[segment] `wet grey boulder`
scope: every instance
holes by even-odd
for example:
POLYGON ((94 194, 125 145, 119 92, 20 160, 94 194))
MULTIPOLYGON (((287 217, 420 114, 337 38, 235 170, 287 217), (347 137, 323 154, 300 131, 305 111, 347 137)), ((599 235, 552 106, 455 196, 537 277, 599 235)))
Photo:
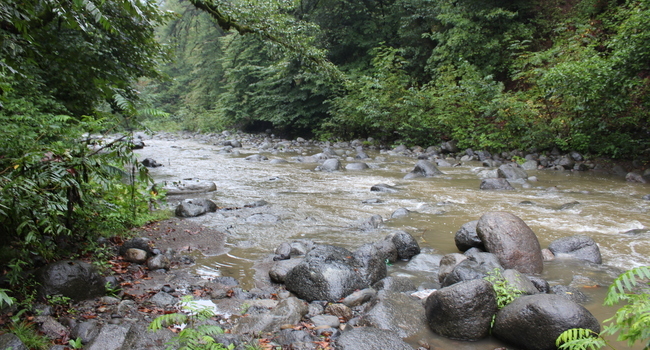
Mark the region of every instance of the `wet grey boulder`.
POLYGON ((410 215, 411 211, 405 208, 398 208, 398 209, 394 211, 391 215, 391 219, 401 218, 402 217, 406 217, 410 215))
POLYGON ((372 192, 379 192, 390 193, 394 193, 398 192, 398 189, 394 187, 387 184, 376 184, 378 185, 373 185, 370 190, 372 192))
POLYGON ((302 262, 303 258, 293 258, 291 259, 275 261, 269 270, 269 276, 273 282, 278 283, 284 283, 288 272, 292 270, 297 265, 302 262))
POLYGON ((424 309, 421 301, 412 298, 402 293, 392 292, 383 290, 378 293, 376 298, 366 306, 366 310, 361 317, 360 324, 374 327, 391 331, 395 333, 402 338, 408 337, 418 333, 425 329, 427 325, 424 309))
POLYGON ((153 295, 149 300, 149 301, 158 307, 163 308, 169 307, 177 303, 179 299, 165 292, 161 291, 153 295))
POLYGON ((395 292, 400 292, 400 293, 413 291, 417 289, 415 285, 411 279, 407 277, 401 276, 388 276, 374 284, 373 287, 376 290, 385 290, 395 292))
POLYGON ((589 301, 589 297, 578 289, 570 286, 560 285, 555 285, 550 288, 551 293, 565 298, 579 304, 583 304, 589 301))
POLYGON ((369 167, 366 163, 360 162, 353 162, 355 163, 350 163, 345 166, 345 169, 353 171, 364 170, 368 169, 369 167))
POLYGON ((412 271, 430 272, 435 275, 439 269, 441 260, 443 256, 438 254, 421 253, 414 256, 408 263, 404 268, 404 269, 412 271))
POLYGON ((151 270, 153 271, 161 269, 168 270, 171 264, 171 263, 169 259, 166 255, 162 254, 159 254, 152 257, 147 260, 147 267, 151 270))
POLYGON ((449 274, 447 274, 441 282, 443 287, 450 286, 462 282, 481 279, 489 275, 493 271, 500 268, 498 264, 495 264, 495 260, 489 259, 485 259, 478 261, 469 258, 458 263, 449 274))
POLYGON ((365 285, 369 286, 373 284, 387 276, 387 269, 385 261, 373 244, 364 244, 353 252, 354 264, 356 271, 359 274, 365 285))
POLYGON ((155 160, 151 158, 145 158, 145 159, 141 161, 142 165, 146 167, 150 167, 152 168, 164 166, 161 164, 160 164, 155 160))
POLYGON ((477 340, 487 337, 490 331, 490 325, 493 316, 497 311, 496 295, 492 286, 488 281, 480 279, 460 283, 440 289, 430 294, 425 303, 426 316, 430 328, 436 333, 449 338, 463 340, 477 340))
MULTIPOLYGON (((349 308, 361 305, 375 298, 377 291, 373 288, 366 288, 361 290, 356 291, 346 297, 342 300, 342 304, 343 304, 349 308)), ((376 283, 382 283, 380 281, 376 283)), ((335 304, 330 304, 333 305, 335 304)))
POLYGON ((290 258, 291 251, 291 247, 290 243, 287 242, 283 242, 277 247, 275 251, 275 255, 273 259, 274 261, 281 260, 285 260, 290 258))
POLYGON ((443 282, 446 277, 453 271, 455 267, 463 261, 467 259, 468 257, 462 254, 456 253, 452 253, 444 256, 441 259, 438 272, 439 282, 443 282))
POLYGON ((336 301, 350 294, 356 290, 367 287, 362 278, 355 270, 355 262, 351 252, 344 248, 327 245, 319 245, 307 254, 302 262, 286 274, 285 281, 286 289, 294 293, 299 297, 310 302, 316 300, 336 301))
POLYGON ((341 169, 341 164, 340 160, 336 159, 327 159, 322 165, 317 168, 317 170, 326 171, 328 172, 337 171, 341 169))
POLYGON ((383 260, 392 263, 396 262, 398 260, 397 249, 395 245, 390 237, 386 237, 385 239, 377 242, 374 245, 383 260))
POLYGON ((571 258, 586 261, 597 264, 602 264, 602 259, 601 254, 598 246, 594 240, 590 237, 585 235, 575 235, 573 236, 565 237, 552 241, 549 245, 548 249, 554 254, 556 258, 571 258))
POLYGON ((176 207, 175 211, 175 215, 179 217, 196 217, 205 214, 209 212, 216 212, 218 207, 214 202, 208 199, 200 198, 198 199, 185 199, 176 207))
POLYGON ((0 349, 25 350, 30 350, 15 334, 11 333, 5 333, 0 335, 0 349))
POLYGON ((419 160, 416 164, 413 170, 404 177, 404 179, 410 179, 422 177, 431 177, 438 176, 443 174, 432 162, 425 160, 419 160))
POLYGON ((96 338, 83 348, 90 350, 121 350, 126 339, 126 337, 132 325, 130 323, 118 324, 120 325, 112 324, 104 324, 96 338))
POLYGON ((509 269, 502 272, 501 271, 501 275, 506 282, 511 286, 520 291, 524 295, 532 295, 540 293, 540 292, 533 282, 526 276, 513 269, 509 269))
POLYGON ((396 231, 396 232, 389 233, 385 239, 390 239, 396 247, 398 259, 403 260, 410 260, 414 256, 420 253, 420 249, 419 245, 414 237, 410 234, 404 231, 396 231))
POLYGON ((362 230, 373 230, 379 228, 379 226, 383 223, 383 219, 380 215, 376 214, 378 215, 374 215, 362 222, 361 221, 360 228, 362 230))
POLYGON ((175 195, 196 193, 200 193, 216 191, 217 187, 215 183, 211 181, 193 180, 186 180, 170 182, 163 182, 162 190, 166 191, 167 195, 175 195))
POLYGON ((105 295, 105 280, 92 265, 81 261, 64 260, 49 264, 36 271, 36 278, 39 284, 39 293, 44 296, 51 295, 60 295, 71 298, 76 301, 81 301, 105 295))
POLYGON ((555 164, 565 169, 566 170, 570 170, 574 168, 575 164, 575 160, 569 156, 564 156, 556 160, 555 164))
POLYGON ((483 243, 479 237, 476 231, 476 226, 479 220, 473 220, 475 221, 468 222, 462 225, 460 229, 456 233, 454 238, 456 247, 463 252, 471 248, 475 247, 480 249, 484 249, 483 243))
POLYGON ((503 178, 486 178, 481 181, 480 188, 482 190, 515 190, 507 179, 503 178))
POLYGON ((251 315, 240 318, 237 323, 233 328, 233 333, 252 333, 256 334, 262 332, 276 332, 282 325, 289 324, 297 324, 308 312, 308 305, 303 301, 294 297, 290 297, 279 302, 277 306, 268 312, 257 315, 251 315))
POLYGON ((146 324, 142 323, 135 323, 130 329, 125 338, 123 343, 122 350, 145 350, 164 349, 166 343, 176 334, 165 327, 154 332, 153 332, 148 329, 146 324))
POLYGON ((536 170, 538 167, 538 161, 534 160, 529 160, 522 164, 521 163, 521 168, 525 171, 536 170))
POLYGON ((543 259, 539 242, 534 232, 518 217, 510 213, 504 212, 488 212, 482 216, 477 224, 477 232, 488 251, 496 255, 501 265, 507 269, 514 269, 524 273, 541 273, 543 269, 543 259))
POLYGON ((519 181, 525 180, 528 178, 528 174, 521 168, 516 165, 514 163, 501 165, 498 169, 498 177, 508 179, 506 180, 519 181))
POLYGON ((566 330, 574 328, 583 328, 590 329, 597 333, 601 332, 598 320, 584 307, 563 297, 551 294, 538 294, 534 295, 519 297, 498 312, 496 316, 492 332, 495 337, 511 345, 527 350, 556 350, 555 342, 558 336, 566 330))
POLYGON ((372 327, 359 327, 343 333, 335 342, 335 349, 340 350, 375 350, 379 349, 384 350, 414 350, 409 344, 405 342, 396 334, 390 331, 380 329, 372 327))
POLYGON ((250 161, 259 162, 268 160, 268 158, 266 156, 258 154, 254 154, 254 155, 247 156, 245 159, 246 161, 250 161))

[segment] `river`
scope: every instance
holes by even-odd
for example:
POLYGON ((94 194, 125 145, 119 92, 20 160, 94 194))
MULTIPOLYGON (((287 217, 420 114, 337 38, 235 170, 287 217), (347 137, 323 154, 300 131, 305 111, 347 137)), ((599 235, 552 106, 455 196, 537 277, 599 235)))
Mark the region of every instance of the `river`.
MULTIPOLYGON (((229 252, 225 255, 199 258, 196 270, 198 274, 236 277, 246 288, 254 285, 253 263, 269 254, 282 242, 303 238, 346 247, 353 250, 362 245, 380 240, 391 230, 405 230, 417 238, 423 252, 442 255, 458 251, 454 243, 454 234, 464 223, 479 219, 483 213, 491 211, 508 211, 522 218, 537 235, 543 248, 557 238, 579 234, 589 235, 598 243, 603 257, 603 267, 558 260, 545 263, 544 277, 552 284, 575 284, 576 276, 588 280, 582 291, 592 299, 586 306, 601 321, 610 316, 615 309, 601 306, 607 286, 620 271, 639 266, 650 265, 650 201, 640 198, 650 192, 648 184, 628 183, 622 177, 591 172, 556 171, 552 170, 529 171, 528 175, 538 178, 527 185, 514 184, 515 191, 479 191, 481 179, 476 175, 483 165, 479 162, 467 162, 455 167, 438 167, 445 174, 438 177, 407 180, 402 179, 414 166, 417 159, 373 151, 366 151, 371 158, 365 160, 370 170, 323 172, 314 170, 318 164, 297 162, 294 157, 319 153, 322 149, 314 147, 291 147, 289 152, 266 152, 247 145, 238 149, 238 154, 224 153, 216 138, 204 136, 189 138, 166 136, 144 141, 148 147, 137 151, 139 159, 152 158, 165 166, 149 169, 156 182, 190 178, 213 181, 217 184, 218 191, 196 196, 214 200, 220 208, 240 208, 255 201, 264 200, 268 205, 253 208, 222 210, 189 220, 221 230, 227 234, 229 252), (360 230, 359 224, 377 213, 385 220, 378 230, 360 230), (244 157, 259 153, 273 159, 285 159, 287 163, 273 164, 269 161, 247 161, 244 157), (396 193, 371 192, 370 187, 380 183, 391 184, 400 190, 396 193), (390 220, 391 214, 400 207, 412 211, 409 216, 390 220), (376 200, 380 203, 366 204, 366 200, 376 200)), ((412 277, 423 288, 434 284, 430 271, 417 271, 406 264, 394 264, 388 272, 412 277)), ((442 342, 441 348, 472 349, 492 349, 496 345, 490 341, 474 343, 453 342, 431 336, 430 343, 442 342)), ((172 207, 182 198, 169 197, 169 203, 172 207)))

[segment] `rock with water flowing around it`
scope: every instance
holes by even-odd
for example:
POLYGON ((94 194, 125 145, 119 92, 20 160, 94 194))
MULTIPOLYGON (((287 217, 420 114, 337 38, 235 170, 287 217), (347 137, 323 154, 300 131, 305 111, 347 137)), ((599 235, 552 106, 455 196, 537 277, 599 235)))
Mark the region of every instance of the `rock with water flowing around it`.
POLYGON ((464 340, 477 340, 487 337, 490 331, 490 326, 493 315, 497 312, 496 294, 490 282, 482 279, 478 279, 460 283, 436 291, 430 294, 425 303, 426 316, 431 329, 436 333, 449 338, 464 340))
POLYGON ((352 253, 344 248, 327 245, 319 245, 307 254, 302 262, 286 274, 285 281, 286 289, 294 293, 299 297, 310 302, 316 300, 336 301, 350 294, 358 289, 362 289, 368 286, 364 281, 360 274, 356 271, 355 260, 352 253))
POLYGON ((184 180, 180 181, 168 182, 163 183, 162 190, 166 191, 167 195, 176 195, 196 193, 200 193, 216 191, 217 187, 215 183, 211 181, 193 180, 184 180))
POLYGON ((521 168, 515 163, 507 164, 501 165, 498 169, 498 178, 504 178, 508 180, 519 181, 525 180, 528 178, 528 174, 521 168))
POLYGON ((556 350, 555 341, 562 332, 574 328, 583 328, 590 329, 597 333, 600 333, 600 326, 597 319, 584 307, 561 296, 550 294, 539 294, 535 295, 519 297, 498 312, 495 319, 492 334, 497 338, 509 344, 525 350, 556 350))
POLYGON ((565 237, 555 240, 549 244, 548 249, 553 253, 556 258, 561 258, 566 257, 591 262, 597 264, 602 264, 602 259, 601 254, 598 246, 594 240, 590 237, 585 235, 575 235, 573 236, 565 237))
POLYGON ((479 237, 476 231, 476 226, 479 220, 473 220, 475 221, 468 222, 462 225, 460 229, 456 233, 454 238, 456 247, 463 252, 471 248, 476 247, 480 249, 484 249, 483 243, 479 237))
POLYGON ((480 188, 482 190, 515 190, 507 179, 503 178, 486 178, 481 181, 480 188))
POLYGON ((543 269, 543 259, 539 242, 537 237, 530 227, 522 220, 518 217, 510 213, 504 212, 488 212, 482 216, 477 224, 477 232, 487 250, 496 255, 499 261, 504 268, 517 270, 523 273, 541 273, 543 269))
POLYGON ((216 204, 212 201, 207 199, 203 199, 186 199, 182 202, 176 207, 175 212, 176 216, 183 217, 194 217, 202 215, 209 212, 215 212, 218 208, 216 204))
POLYGON ((405 294, 387 291, 379 291, 376 298, 366 306, 366 310, 361 317, 361 324, 378 328, 392 331, 403 338, 411 336, 420 332, 427 327, 426 319, 424 309, 421 301, 412 298, 405 294))
POLYGON ((434 164, 429 161, 425 160, 419 160, 412 171, 403 178, 406 179, 411 179, 421 177, 431 177, 438 176, 443 174, 434 164))
POLYGON ((404 231, 397 231, 389 234, 385 237, 385 240, 389 240, 393 242, 397 250, 397 255, 398 259, 403 260, 410 260, 414 256, 420 253, 420 249, 419 245, 414 237, 410 234, 404 231))

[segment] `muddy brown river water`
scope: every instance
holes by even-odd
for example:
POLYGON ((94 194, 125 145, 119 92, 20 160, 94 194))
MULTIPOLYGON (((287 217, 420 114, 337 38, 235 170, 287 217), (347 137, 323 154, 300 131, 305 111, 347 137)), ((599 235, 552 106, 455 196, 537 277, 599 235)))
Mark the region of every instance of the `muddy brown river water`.
MULTIPOLYGON (((423 252, 442 255, 458 251, 454 243, 454 234, 464 223, 479 219, 483 213, 491 211, 508 211, 522 218, 538 236, 542 247, 560 237, 582 234, 592 237, 599 245, 603 258, 602 267, 560 260, 546 262, 543 277, 552 284, 578 285, 591 299, 585 306, 601 321, 611 316, 615 309, 601 306, 607 286, 622 270, 650 264, 650 202, 640 197, 650 193, 650 185, 625 182, 623 178, 599 173, 544 170, 527 172, 538 179, 524 184, 514 184, 515 191, 479 191, 478 170, 483 169, 481 162, 468 162, 456 167, 438 167, 445 174, 439 177, 404 180, 404 175, 412 170, 417 160, 413 158, 367 151, 371 159, 364 160, 371 169, 356 171, 323 172, 314 170, 318 164, 296 162, 294 157, 319 153, 322 149, 304 147, 296 152, 262 152, 245 144, 238 154, 222 153, 223 146, 215 145, 217 141, 206 137, 185 139, 168 137, 145 140, 147 147, 137 151, 139 159, 152 158, 165 166, 149 170, 156 182, 191 178, 214 181, 219 189, 215 192, 192 196, 212 199, 222 208, 238 208, 261 199, 269 203, 265 206, 233 210, 222 210, 189 220, 226 232, 229 252, 223 255, 199 258, 195 272, 207 276, 231 276, 237 278, 245 289, 254 286, 253 262, 270 254, 282 242, 303 238, 346 247, 353 250, 362 245, 380 240, 391 230, 405 230, 417 238, 423 252), (379 230, 359 230, 360 223, 377 213, 385 220, 379 230), (288 163, 276 164, 244 160, 246 156, 260 153, 272 159, 284 159, 288 163), (391 184, 400 190, 396 193, 370 192, 370 187, 380 183, 391 184), (390 220, 392 213, 400 207, 412 211, 409 216, 390 220), (363 201, 375 199, 381 203, 364 205, 363 201)), ((400 263, 389 268, 389 273, 411 277, 422 289, 434 285, 434 262, 417 266, 400 263)), ((446 349, 492 349, 501 345, 492 340, 475 343, 456 342, 430 334, 425 336, 431 345, 446 349)), ((182 198, 169 197, 169 205, 177 204, 182 198)))

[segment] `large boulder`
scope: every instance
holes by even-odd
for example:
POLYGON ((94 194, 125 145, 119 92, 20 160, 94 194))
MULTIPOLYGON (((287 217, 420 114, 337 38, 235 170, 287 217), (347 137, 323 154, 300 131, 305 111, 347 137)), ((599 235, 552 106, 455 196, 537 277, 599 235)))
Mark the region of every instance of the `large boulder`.
POLYGON ((356 262, 351 252, 344 248, 327 245, 318 245, 305 256, 304 260, 287 273, 285 280, 286 289, 294 293, 299 297, 310 302, 316 300, 336 301, 352 293, 357 289, 362 289, 368 286, 356 270, 356 262))
POLYGON ((342 350, 375 350, 379 349, 386 350, 414 350, 409 344, 405 342, 396 334, 390 331, 380 329, 372 327, 360 327, 343 333, 336 341, 335 349, 342 350))
POLYGON ((194 217, 202 215, 209 212, 215 212, 218 208, 216 204, 212 201, 208 199, 198 198, 200 199, 186 199, 183 201, 176 207, 175 212, 176 216, 181 217, 194 217))
POLYGON ((549 244, 548 249, 554 254, 556 258, 569 257, 575 259, 582 260, 598 264, 602 264, 602 257, 598 246, 594 240, 590 237, 585 235, 575 235, 573 236, 565 237, 555 240, 549 244))
POLYGON ((36 272, 36 278, 40 285, 39 290, 40 294, 44 296, 51 295, 61 295, 77 301, 85 300, 104 295, 106 291, 105 286, 105 280, 92 265, 81 261, 64 260, 49 264, 43 267, 36 272))
POLYGON ((405 338, 418 333, 427 326, 424 310, 421 302, 404 294, 382 290, 378 293, 376 298, 366 307, 366 311, 361 317, 361 324, 395 332, 400 337, 405 338))
POLYGON ((166 191, 167 195, 176 195, 209 192, 216 191, 217 187, 215 183, 211 181, 193 180, 183 180, 181 181, 167 182, 163 183, 162 190, 166 191))
POLYGON ((561 296, 550 294, 536 294, 538 295, 523 296, 516 299, 497 313, 494 323, 492 334, 499 339, 507 343, 525 350, 556 350, 555 341, 562 332, 574 328, 583 328, 590 329, 597 333, 601 332, 600 327, 597 319, 584 307, 561 296))
POLYGON ((337 171, 341 169, 341 162, 337 159, 327 159, 322 165, 317 168, 317 170, 326 171, 328 172, 337 171))
POLYGON ((508 164, 501 165, 498 169, 498 177, 513 181, 522 181, 528 179, 528 174, 521 168, 517 166, 517 164, 512 163, 508 164))
POLYGON ((507 179, 503 178, 486 178, 481 181, 480 188, 482 190, 515 190, 507 179))
POLYGON ((371 244, 365 244, 356 250, 353 254, 356 271, 361 277, 364 283, 369 286, 377 282, 387 276, 387 269, 385 261, 379 251, 371 244))
POLYGON ((468 259, 462 261, 454 267, 452 271, 443 278, 445 279, 441 281, 443 287, 450 286, 460 282, 481 279, 487 276, 496 269, 502 269, 497 260, 491 253, 481 253, 475 257, 468 257, 468 259), (480 259, 476 259, 477 256, 480 259))
POLYGON ((543 259, 539 242, 534 232, 527 226, 523 220, 513 214, 505 212, 488 212, 482 216, 477 224, 477 232, 488 251, 495 254, 503 267, 507 269, 514 269, 524 273, 541 273, 543 269, 543 259))
POLYGON ((462 254, 458 253, 451 253, 443 256, 440 262, 440 266, 438 272, 439 282, 443 282, 446 277, 453 271, 455 267, 463 261, 467 259, 468 257, 462 254))
POLYGON ((462 225, 460 229, 456 233, 454 238, 456 247, 463 252, 471 248, 475 247, 480 249, 484 249, 483 243, 479 237, 476 231, 476 227, 478 220, 468 222, 462 225))
POLYGON ((393 232, 386 236, 385 240, 390 240, 395 245, 397 252, 398 259, 405 260, 409 260, 414 256, 420 253, 420 249, 419 245, 414 237, 408 233, 404 231, 397 231, 393 232))
POLYGON ((436 333, 449 338, 464 340, 478 340, 488 336, 493 315, 497 312, 496 294, 490 282, 482 279, 471 280, 435 291, 426 299, 425 306, 427 320, 431 329, 436 333))
POLYGON ((419 160, 416 164, 413 170, 404 177, 404 179, 409 179, 421 177, 432 177, 444 174, 431 162, 426 160, 419 160))

